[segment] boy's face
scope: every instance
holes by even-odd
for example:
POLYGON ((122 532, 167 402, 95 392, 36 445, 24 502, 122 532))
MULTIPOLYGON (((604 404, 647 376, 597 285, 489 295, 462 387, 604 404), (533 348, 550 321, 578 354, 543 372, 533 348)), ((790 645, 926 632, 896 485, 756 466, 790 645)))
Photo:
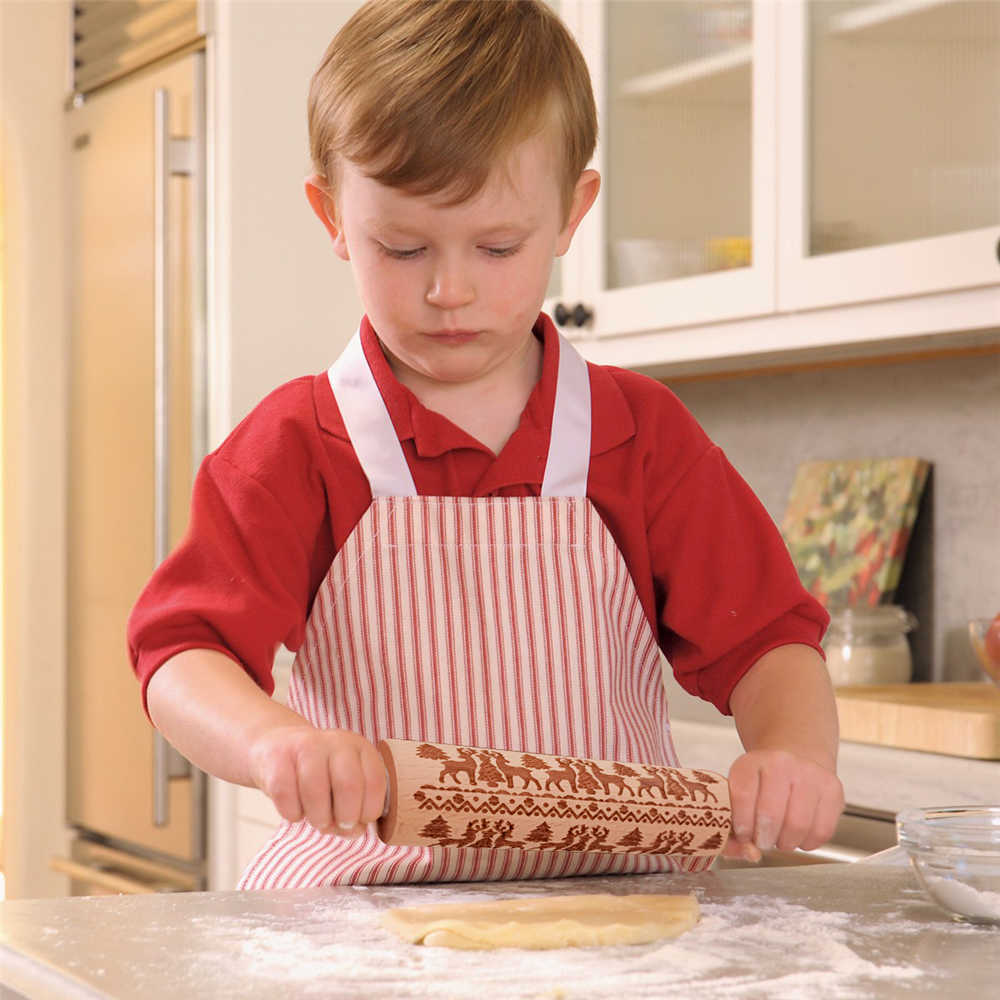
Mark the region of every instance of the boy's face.
POLYGON ((338 211, 312 178, 306 183, 309 200, 333 237, 336 254, 351 262, 363 305, 401 381, 408 375, 438 383, 467 383, 517 364, 530 342, 531 330, 543 302, 554 258, 565 253, 577 226, 596 196, 600 181, 596 171, 585 171, 576 187, 568 221, 562 217, 559 179, 549 141, 542 134, 516 146, 505 169, 496 171, 473 199, 457 205, 445 205, 439 196, 414 196, 372 180, 350 163, 342 162, 336 199, 338 211))

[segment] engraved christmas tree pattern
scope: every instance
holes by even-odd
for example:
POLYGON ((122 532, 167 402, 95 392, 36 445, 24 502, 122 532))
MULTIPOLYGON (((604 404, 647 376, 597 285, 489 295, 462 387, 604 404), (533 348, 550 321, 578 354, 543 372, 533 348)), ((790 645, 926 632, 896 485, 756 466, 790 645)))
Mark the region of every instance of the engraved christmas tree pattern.
POLYGON ((552 831, 547 822, 543 822, 529 832, 526 838, 527 843, 535 846, 542 847, 549 845, 551 843, 552 831))
POLYGON ((435 846, 482 849, 503 847, 530 850, 544 849, 578 852, 629 853, 658 853, 684 855, 717 851, 722 845, 722 836, 718 831, 698 845, 693 844, 695 833, 691 830, 666 829, 659 832, 647 843, 640 829, 636 827, 615 843, 608 840, 610 828, 578 824, 569 826, 562 839, 554 842, 549 824, 543 823, 531 830, 522 842, 511 837, 515 829, 511 822, 474 819, 467 822, 461 835, 456 837, 444 816, 438 815, 420 830, 420 835, 435 846))
POLYGON ((503 776, 496 766, 492 763, 488 754, 484 752, 481 752, 476 755, 480 762, 478 776, 479 783, 492 787, 502 784, 504 780, 503 776))

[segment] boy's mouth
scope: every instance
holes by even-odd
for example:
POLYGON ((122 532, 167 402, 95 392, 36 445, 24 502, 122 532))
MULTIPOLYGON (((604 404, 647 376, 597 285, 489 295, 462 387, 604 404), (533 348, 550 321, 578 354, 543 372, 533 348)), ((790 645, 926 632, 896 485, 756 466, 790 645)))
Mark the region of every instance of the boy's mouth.
POLYGON ((427 335, 438 342, 451 345, 457 345, 466 343, 474 339, 478 336, 478 331, 474 330, 458 329, 452 329, 448 330, 429 331, 427 335))

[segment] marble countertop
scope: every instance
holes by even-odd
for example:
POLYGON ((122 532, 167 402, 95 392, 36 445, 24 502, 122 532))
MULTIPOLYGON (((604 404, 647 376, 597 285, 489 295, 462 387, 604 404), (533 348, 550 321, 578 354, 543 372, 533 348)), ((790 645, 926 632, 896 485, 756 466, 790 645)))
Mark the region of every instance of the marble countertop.
MULTIPOLYGON (((839 750, 838 773, 844 786, 848 807, 888 816, 909 807, 1000 804, 1000 762, 978 760, 856 743, 842 742, 839 750)), ((675 747, 682 764, 726 773, 733 760, 744 751, 733 725, 675 719, 671 726, 675 747)))
POLYGON ((0 982, 16 997, 214 998, 370 997, 583 1000, 621 996, 644 998, 697 995, 700 1000, 817 1000, 823 998, 969 997, 990 995, 1000 978, 1000 929, 954 923, 925 898, 908 867, 862 863, 764 870, 568 879, 561 881, 176 894, 13 901, 0 904, 0 982), (403 943, 380 925, 380 913, 396 905, 546 894, 678 892, 695 892, 701 907, 701 923, 677 940, 646 945, 551 951, 458 952, 403 943))
MULTIPOLYGON (((1000 761, 987 761, 844 741, 839 748, 838 773, 844 785, 848 807, 889 817, 907 807, 1000 804, 1000 761)), ((734 759, 743 752, 732 718, 723 716, 711 705, 693 697, 681 688, 667 669, 664 678, 675 748, 683 766, 707 768, 725 774, 734 759)))

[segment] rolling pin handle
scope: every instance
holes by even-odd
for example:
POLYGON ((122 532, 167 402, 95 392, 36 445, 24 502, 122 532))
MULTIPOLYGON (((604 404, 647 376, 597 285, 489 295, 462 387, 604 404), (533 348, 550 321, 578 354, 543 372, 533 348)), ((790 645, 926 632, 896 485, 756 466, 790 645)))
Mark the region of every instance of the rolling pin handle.
POLYGON ((383 809, 380 815, 379 819, 383 819, 387 817, 390 811, 391 799, 391 790, 390 777, 388 768, 384 766, 385 780, 385 792, 383 809))

